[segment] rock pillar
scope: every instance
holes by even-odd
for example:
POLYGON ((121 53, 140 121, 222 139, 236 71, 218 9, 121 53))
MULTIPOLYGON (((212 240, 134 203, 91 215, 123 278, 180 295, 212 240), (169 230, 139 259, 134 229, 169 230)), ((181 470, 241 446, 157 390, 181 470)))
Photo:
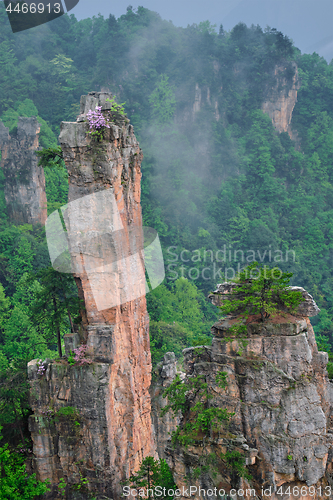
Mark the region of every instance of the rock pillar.
MULTIPOLYGON (((66 344, 73 347, 80 342, 86 343, 90 364, 70 366, 65 359, 48 364, 45 376, 38 376, 36 361, 29 364, 34 415, 31 419, 31 427, 38 472, 42 479, 50 478, 55 486, 61 477, 67 477, 69 499, 81 476, 89 479, 89 490, 114 499, 121 498, 121 482, 137 469, 144 457, 155 454, 152 428, 149 389, 151 378, 151 361, 145 291, 144 269, 142 261, 142 231, 140 197, 141 164, 142 154, 131 125, 122 115, 110 116, 111 105, 106 99, 113 95, 105 93, 92 93, 81 97, 81 112, 76 122, 62 122, 59 138, 69 176, 69 204, 62 210, 69 236, 70 262, 85 308, 80 336, 66 336, 66 344), (110 118, 110 128, 106 128, 102 140, 94 140, 88 133, 87 113, 100 105, 105 116, 110 118), (78 423, 72 441, 68 439, 66 428, 55 417, 64 405, 77 409, 78 423), (51 427, 44 416, 49 406, 55 416, 51 427)), ((53 264, 63 270, 60 257, 53 264)))
POLYGON ((19 117, 16 133, 9 136, 8 129, 0 121, 0 149, 2 154, 0 166, 3 170, 5 177, 5 185, 4 189, 8 215, 11 221, 17 224, 34 224, 39 223, 44 225, 47 215, 47 205, 45 187, 45 179, 43 167, 38 167, 38 160, 35 153, 39 146, 39 138, 40 126, 35 117, 25 118, 19 117))

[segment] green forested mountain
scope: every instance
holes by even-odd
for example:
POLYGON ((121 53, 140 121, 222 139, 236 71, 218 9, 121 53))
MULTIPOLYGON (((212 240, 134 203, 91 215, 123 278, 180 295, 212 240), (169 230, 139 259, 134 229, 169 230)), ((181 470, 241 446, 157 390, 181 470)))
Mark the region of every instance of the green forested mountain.
MULTIPOLYGON (((180 354, 182 348, 206 335, 217 314, 205 297, 224 277, 224 269, 248 264, 252 258, 294 273, 293 283, 305 287, 314 297, 322 311, 313 321, 317 334, 333 339, 333 222, 333 66, 316 54, 302 55, 287 36, 273 29, 239 24, 228 33, 205 22, 179 29, 143 7, 132 9, 118 19, 99 16, 78 22, 73 15, 59 18, 42 26, 13 35, 2 2, 0 8, 0 118, 13 133, 19 116, 37 116, 41 124, 40 144, 44 147, 56 146, 60 122, 77 118, 80 96, 94 90, 107 89, 114 93, 118 102, 123 102, 144 153, 142 189, 143 221, 158 231, 163 246, 167 275, 165 282, 147 296, 151 327, 153 359, 156 363, 168 349, 180 354), (261 108, 276 85, 275 68, 282 65, 288 91, 294 76, 293 60, 297 63, 300 82, 298 100, 293 113, 292 126, 298 137, 296 145, 285 131, 279 134, 261 108)), ((42 297, 50 294, 49 316, 59 323, 62 334, 71 328, 65 308, 57 320, 51 303, 52 292, 63 305, 65 299, 59 290, 50 291, 41 270, 50 266, 43 229, 29 226, 15 226, 8 221, 3 194, 3 177, 0 171, 0 364, 3 380, 7 380, 9 370, 15 377, 27 359, 57 355, 54 324, 45 318, 37 321, 33 313, 42 297)), ((18 432, 22 419, 29 411, 22 394, 13 394, 4 382, 1 387, 1 401, 7 405, 2 420, 7 433, 18 432)), ((45 168, 48 212, 67 202, 67 182, 65 169, 45 168)))

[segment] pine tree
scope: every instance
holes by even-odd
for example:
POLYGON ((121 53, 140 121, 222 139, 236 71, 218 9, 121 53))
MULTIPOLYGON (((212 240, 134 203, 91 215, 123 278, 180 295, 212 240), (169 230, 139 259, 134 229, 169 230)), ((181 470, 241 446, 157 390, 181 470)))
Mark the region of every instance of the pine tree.
POLYGON ((80 301, 77 295, 77 291, 72 276, 56 271, 51 266, 38 272, 37 275, 32 276, 31 279, 38 279, 42 287, 36 294, 36 298, 31 310, 31 319, 37 324, 41 321, 48 324, 50 331, 56 333, 59 357, 62 357, 61 338, 61 332, 68 319, 72 333, 74 330, 74 322, 79 316, 80 301))
POLYGON ((266 265, 262 266, 257 262, 253 262, 239 273, 235 281, 235 287, 229 295, 225 296, 221 307, 220 308, 224 315, 232 313, 236 314, 240 316, 243 330, 246 328, 244 324, 250 315, 260 315, 261 322, 265 322, 268 318, 276 316, 280 312, 295 312, 300 303, 304 300, 301 292, 290 290, 288 286, 293 273, 283 272, 278 268, 269 269, 266 265))
MULTIPOLYGON (((153 498, 152 491, 158 486, 165 488, 166 492, 169 490, 175 490, 176 488, 171 471, 166 461, 163 459, 156 460, 152 457, 148 455, 142 462, 139 470, 129 478, 128 482, 131 486, 131 487, 142 491, 147 494, 146 498, 150 499, 153 498)), ((159 498, 170 500, 172 500, 173 497, 167 495, 159 496, 159 498)))

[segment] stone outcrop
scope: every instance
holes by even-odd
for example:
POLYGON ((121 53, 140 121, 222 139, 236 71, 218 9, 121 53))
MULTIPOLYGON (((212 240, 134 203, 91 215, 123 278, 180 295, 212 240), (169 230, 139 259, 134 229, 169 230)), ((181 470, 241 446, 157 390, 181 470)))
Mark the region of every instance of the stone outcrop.
MULTIPOLYGON (((237 451, 242 454, 252 479, 235 478, 230 469, 222 467, 215 476, 206 472, 196 479, 193 473, 203 452, 201 444, 190 446, 186 449, 167 447, 165 452, 176 483, 179 488, 191 485, 208 489, 223 489, 228 493, 231 488, 249 490, 232 498, 265 498, 273 500, 284 499, 296 500, 301 494, 296 492, 303 487, 302 499, 321 499, 333 486, 332 464, 333 429, 332 425, 333 389, 326 370, 328 359, 327 353, 318 351, 312 327, 307 314, 313 315, 318 309, 312 298, 304 289, 300 289, 305 297, 300 313, 294 316, 285 314, 263 323, 254 321, 247 325, 247 334, 241 339, 231 332, 232 317, 217 322, 212 329, 213 336, 212 345, 185 349, 183 353, 187 378, 199 374, 204 375, 214 393, 210 406, 224 408, 234 413, 224 431, 205 442, 208 452, 224 454, 228 451, 237 451), (216 386, 216 373, 227 372, 227 386, 225 390, 216 386), (266 497, 262 490, 266 490, 266 497)), ((215 303, 233 288, 222 283, 211 297, 215 303)), ((220 498, 215 494, 211 494, 210 499, 220 498)), ((200 499, 198 492, 191 498, 200 499)))
POLYGON ((172 382, 175 378, 177 374, 182 378, 184 378, 186 374, 177 371, 177 365, 175 355, 172 351, 165 354, 162 362, 158 363, 154 371, 154 378, 150 390, 152 405, 152 420, 157 451, 159 458, 166 458, 165 450, 171 435, 173 431, 175 431, 180 422, 179 416, 175 416, 168 412, 161 418, 161 410, 166 406, 167 402, 163 395, 164 391, 172 382))
MULTIPOLYGON (((195 120, 195 116, 202 108, 204 101, 210 108, 213 104, 214 110, 215 120, 219 122, 220 116, 218 106, 218 102, 216 97, 211 98, 211 93, 210 88, 206 85, 202 90, 196 82, 195 89, 194 100, 192 110, 192 120, 195 120)), ((214 60, 213 64, 217 62, 214 60)), ((215 71, 215 64, 214 66, 214 73, 215 71)))
MULTIPOLYGON (((287 132, 292 140, 296 141, 296 145, 299 150, 300 145, 297 132, 291 125, 293 111, 297 100, 297 93, 300 87, 300 81, 298 73, 298 68, 296 62, 287 62, 284 64, 277 64, 271 76, 270 85, 266 92, 266 97, 262 105, 262 111, 270 116, 273 126, 279 133, 283 132, 287 132), (288 74, 292 73, 291 79, 288 74)), ((192 90, 193 100, 191 105, 180 110, 176 115, 175 119, 177 123, 182 123, 196 120, 196 115, 203 109, 205 105, 214 109, 215 121, 226 120, 224 110, 219 108, 219 95, 223 95, 223 85, 219 83, 218 93, 213 91, 206 85, 200 85, 196 82, 192 90)), ((220 80, 221 67, 219 61, 213 61, 212 64, 215 77, 220 80)), ((237 64, 234 69, 234 74, 239 78, 245 78, 237 64)))
MULTIPOLYGON (((299 141, 297 133, 291 126, 292 115, 297 99, 297 92, 300 87, 297 64, 294 62, 287 62, 289 63, 277 65, 274 70, 273 80, 273 87, 267 90, 267 96, 262 105, 262 109, 271 119, 274 127, 279 133, 283 132, 287 132, 292 140, 296 141, 297 147, 299 147, 299 141), (290 71, 294 74, 291 79, 286 76, 290 71)), ((190 118, 194 121, 196 115, 202 108, 204 103, 214 107, 214 115, 217 122, 222 118, 219 109, 217 96, 212 96, 209 86, 200 87, 197 82, 195 85, 193 102, 192 107, 192 113, 183 111, 181 116, 178 117, 177 121, 187 120, 190 118)), ((213 71, 217 77, 221 69, 219 63, 213 60, 213 71)), ((235 68, 235 75, 240 71, 235 68)), ((221 85, 219 92, 222 92, 223 88, 221 85)))
POLYGON ((45 375, 38 376, 35 361, 29 364, 33 414, 31 418, 31 429, 38 474, 41 479, 51 478, 54 488, 49 498, 56 498, 57 484, 60 478, 65 477, 69 483, 67 495, 68 499, 80 476, 88 478, 90 490, 114 499, 120 498, 121 482, 137 469, 144 457, 155 454, 152 427, 149 388, 151 380, 151 363, 142 259, 142 231, 140 197, 141 164, 142 154, 131 125, 125 117, 114 116, 101 141, 93 140, 88 133, 87 112, 101 105, 103 114, 110 117, 110 103, 105 99, 113 97, 107 93, 91 93, 81 98, 81 112, 76 122, 62 123, 59 138, 69 176, 69 202, 63 213, 67 229, 72 270, 85 306, 80 332, 65 337, 67 353, 81 342, 87 346, 89 364, 71 366, 64 360, 49 363, 45 375), (49 408, 56 416, 64 405, 76 408, 79 416, 75 435, 70 440, 68 426, 54 418, 51 426, 45 416, 49 408))
POLYGON ((75 492, 72 488, 80 482, 81 477, 87 478, 92 489, 104 495, 108 498, 113 498, 112 479, 116 476, 111 459, 109 445, 108 421, 109 417, 108 413, 110 364, 93 362, 84 366, 69 366, 66 361, 52 362, 48 361, 44 364, 46 371, 42 378, 38 374, 38 360, 32 360, 28 366, 28 374, 31 386, 30 403, 34 411, 34 415, 30 417, 29 426, 33 441, 33 451, 35 459, 35 471, 41 480, 51 480, 52 491, 46 498, 59 498, 58 484, 62 477, 67 484, 66 498, 72 498, 75 492), (57 417, 63 407, 69 407, 78 413, 74 420, 71 416, 57 417))
POLYGON ((269 115, 272 120, 273 125, 278 132, 287 132, 292 139, 296 140, 297 134, 291 130, 291 122, 293 110, 297 101, 297 92, 300 87, 298 75, 298 71, 296 63, 290 63, 294 74, 291 83, 287 81, 284 72, 286 71, 287 67, 283 65, 276 66, 274 73, 276 84, 274 88, 269 91, 269 96, 262 106, 262 110, 269 115))
MULTIPOLYGON (((291 286, 287 288, 291 291, 301 292, 303 300, 299 305, 296 311, 297 316, 301 316, 309 317, 316 316, 320 311, 320 310, 313 298, 304 288, 295 286, 291 286)), ((223 300, 228 297, 229 294, 233 292, 236 287, 236 283, 230 282, 225 282, 218 285, 215 291, 208 296, 213 305, 218 307, 222 305, 223 300)))
POLYGON ((17 132, 9 137, 9 130, 0 121, 0 139, 1 161, 0 166, 3 170, 5 178, 4 189, 7 211, 10 220, 17 224, 34 224, 39 223, 44 225, 47 217, 47 204, 45 188, 45 179, 43 167, 38 167, 38 161, 35 152, 39 147, 39 138, 40 126, 35 117, 25 118, 21 117, 18 119, 17 132))

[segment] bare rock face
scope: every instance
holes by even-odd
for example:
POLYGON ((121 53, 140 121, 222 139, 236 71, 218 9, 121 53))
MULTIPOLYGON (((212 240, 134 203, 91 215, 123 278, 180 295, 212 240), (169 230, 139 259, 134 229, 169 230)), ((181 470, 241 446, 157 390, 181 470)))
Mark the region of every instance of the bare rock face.
POLYGON ((84 301, 83 323, 80 333, 66 336, 67 352, 80 342, 85 344, 92 364, 72 367, 65 361, 50 364, 46 375, 41 379, 33 374, 31 379, 33 416, 30 421, 38 472, 42 479, 51 478, 54 486, 51 498, 55 498, 56 484, 61 477, 67 477, 70 484, 77 482, 80 473, 90 481, 89 489, 114 499, 120 498, 122 481, 135 471, 144 457, 155 455, 151 417, 151 406, 149 390, 151 379, 151 362, 142 257, 142 230, 140 196, 141 164, 142 154, 129 121, 120 115, 105 131, 103 140, 97 142, 87 134, 89 128, 86 118, 87 112, 98 106, 107 114, 111 104, 105 100, 112 94, 94 92, 81 98, 81 112, 76 122, 61 123, 60 142, 69 176, 69 202, 63 213, 70 238, 69 248, 73 272, 79 289, 79 295, 84 301), (63 405, 77 408, 81 419, 76 441, 68 444, 62 427, 56 421, 54 427, 46 426, 43 411, 52 406, 56 414, 63 405))
POLYGON ((297 100, 297 91, 300 87, 298 76, 297 66, 296 63, 292 63, 292 68, 295 73, 290 84, 282 73, 287 69, 283 66, 277 66, 274 73, 277 82, 268 99, 263 103, 262 110, 269 115, 275 128, 279 132, 288 132, 288 133, 292 139, 296 139, 295 134, 293 135, 290 125, 292 117, 292 113, 297 100))
MULTIPOLYGON (((332 488, 333 431, 332 422, 333 398, 333 385, 328 378, 326 368, 328 357, 326 353, 318 352, 313 330, 306 312, 312 314, 318 309, 312 298, 304 289, 295 288, 302 291, 304 298, 303 316, 280 316, 264 323, 255 322, 247 324, 247 335, 240 338, 230 331, 233 318, 217 321, 212 330, 214 337, 211 346, 185 349, 183 353, 187 377, 203 374, 215 390, 211 405, 226 409, 234 414, 223 435, 206 440, 207 452, 224 453, 229 449, 241 452, 253 480, 234 477, 228 469, 218 471, 217 475, 204 473, 197 479, 193 476, 188 484, 188 477, 198 465, 202 447, 196 446, 175 450, 169 445, 166 449, 167 460, 173 471, 176 484, 180 489, 190 483, 198 488, 192 497, 199 500, 199 488, 224 489, 227 495, 231 488, 242 488, 244 492, 235 494, 232 498, 243 499, 265 498, 275 500, 280 498, 295 500, 301 496, 299 492, 303 486, 302 499, 319 499, 332 488), (220 371, 227 372, 227 390, 216 388, 215 375, 220 371)), ((212 298, 216 302, 232 289, 229 284, 221 284, 212 298)), ((219 498, 216 493, 210 495, 211 500, 219 498)))
POLYGON ((174 416, 171 411, 167 413, 161 418, 161 412, 168 402, 163 396, 164 391, 173 381, 177 374, 182 378, 186 375, 182 372, 178 373, 177 370, 175 354, 173 352, 169 352, 164 355, 163 360, 157 366, 154 373, 154 378, 150 390, 152 405, 152 420, 153 424, 155 441, 159 458, 166 458, 165 449, 172 433, 176 428, 179 423, 179 418, 174 416))
POLYGON ((39 223, 44 225, 47 217, 47 205, 45 187, 45 178, 43 168, 37 166, 38 162, 35 152, 39 146, 38 138, 40 127, 35 117, 27 118, 19 117, 16 135, 9 136, 8 129, 0 121, 0 148, 2 155, 0 166, 3 170, 5 177, 5 197, 8 213, 10 220, 17 224, 34 224, 39 223))
POLYGON ((303 300, 300 304, 297 310, 297 313, 303 316, 306 316, 311 317, 317 315, 320 311, 319 307, 318 307, 313 298, 305 289, 301 287, 292 286, 288 288, 293 291, 301 292, 302 294, 303 300))
POLYGON ((68 485, 66 489, 66 498, 74 498, 75 491, 71 488, 80 481, 80 474, 89 480, 91 487, 112 499, 113 490, 112 486, 113 468, 110 462, 107 403, 109 399, 109 384, 110 368, 109 364, 95 363, 84 366, 70 366, 64 361, 45 363, 46 371, 42 378, 38 374, 37 360, 33 360, 28 365, 28 372, 31 388, 30 401, 35 414, 30 417, 29 425, 33 441, 33 450, 35 458, 35 467, 39 477, 43 482, 47 479, 51 480, 52 491, 46 498, 59 498, 58 486, 60 478, 64 478, 68 485), (73 414, 61 415, 62 408, 72 409, 73 414))

